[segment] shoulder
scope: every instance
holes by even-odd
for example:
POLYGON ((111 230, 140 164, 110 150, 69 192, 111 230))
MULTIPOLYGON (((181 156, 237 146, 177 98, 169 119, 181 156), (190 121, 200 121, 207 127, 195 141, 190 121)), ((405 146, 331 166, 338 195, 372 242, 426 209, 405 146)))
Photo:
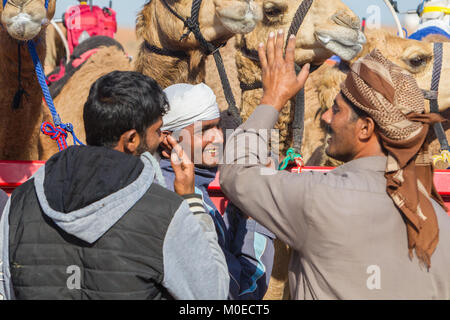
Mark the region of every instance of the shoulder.
POLYGON ((168 205, 175 206, 180 206, 184 199, 180 196, 174 192, 158 184, 154 183, 150 186, 144 197, 155 200, 159 201, 168 205))
POLYGON ((153 183, 147 191, 134 207, 134 211, 140 211, 146 214, 150 213, 153 217, 157 216, 162 219, 163 219, 169 223, 173 218, 177 211, 179 211, 183 204, 184 199, 178 195, 174 192, 167 189, 155 183, 153 183))

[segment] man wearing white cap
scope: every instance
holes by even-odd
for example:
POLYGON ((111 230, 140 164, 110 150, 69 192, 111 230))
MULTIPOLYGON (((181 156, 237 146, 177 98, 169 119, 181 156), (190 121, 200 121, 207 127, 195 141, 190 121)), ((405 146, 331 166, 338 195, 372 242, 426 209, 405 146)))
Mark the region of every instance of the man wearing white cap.
MULTIPOLYGON (((229 205, 223 218, 209 197, 207 190, 209 185, 215 178, 223 149, 223 132, 219 127, 220 113, 215 94, 209 87, 202 83, 197 85, 183 84, 176 84, 169 87, 164 90, 169 102, 170 110, 163 118, 162 133, 166 135, 180 136, 179 141, 185 151, 190 152, 190 156, 195 165, 195 191, 203 196, 203 203, 215 224, 219 243, 225 255, 230 275, 230 284, 229 299, 262 299, 267 289, 273 265, 273 234, 254 220, 249 219, 238 211, 234 205, 229 205)), ((160 165, 168 186, 173 186, 174 173, 170 163, 170 144, 165 140, 161 145, 163 160, 161 160, 160 165)))

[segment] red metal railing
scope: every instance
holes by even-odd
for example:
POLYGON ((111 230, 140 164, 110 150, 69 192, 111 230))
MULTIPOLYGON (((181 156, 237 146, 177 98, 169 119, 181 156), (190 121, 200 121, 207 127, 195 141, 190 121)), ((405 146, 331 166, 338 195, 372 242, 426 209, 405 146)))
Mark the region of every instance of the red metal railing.
MULTIPOLYGON (((0 187, 9 194, 17 187, 19 186, 31 177, 45 162, 39 161, 30 162, 28 161, 0 161, 0 187)), ((435 172, 435 183, 438 190, 446 203, 448 208, 450 209, 450 170, 439 170, 435 172)), ((223 212, 226 207, 228 201, 221 191, 218 179, 217 177, 210 185, 209 188, 210 197, 218 209, 223 212)), ((333 169, 334 168, 320 167, 306 167, 303 171, 316 171, 325 172, 333 169)))

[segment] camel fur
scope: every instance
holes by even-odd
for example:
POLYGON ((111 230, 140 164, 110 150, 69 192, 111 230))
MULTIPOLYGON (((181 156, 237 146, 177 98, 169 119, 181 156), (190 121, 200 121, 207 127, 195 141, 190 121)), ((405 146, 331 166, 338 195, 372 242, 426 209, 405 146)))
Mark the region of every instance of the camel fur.
POLYGON ((55 7, 55 0, 50 1, 48 11, 44 7, 43 1, 18 1, 14 2, 18 7, 7 4, 5 8, 0 5, 0 15, 2 23, 0 27, 0 87, 2 91, 0 95, 0 108, 2 116, 0 118, 0 160, 38 160, 41 149, 39 142, 39 131, 43 116, 41 105, 43 95, 35 74, 35 69, 26 44, 20 42, 21 74, 22 86, 24 93, 17 109, 13 109, 13 101, 19 86, 19 68, 18 53, 19 41, 35 39, 36 49, 40 60, 45 58, 45 25, 41 28, 41 21, 53 18, 55 7), (33 13, 34 20, 24 21, 20 26, 7 28, 7 23, 20 13, 24 14, 33 13))
MULTIPOLYGON (((338 54, 346 56, 350 59, 360 52, 365 41, 365 37, 359 29, 361 20, 341 1, 327 0, 314 1, 297 34, 295 59, 298 66, 306 63, 321 64, 333 54, 338 54), (348 46, 351 42, 354 46, 348 46)), ((253 57, 249 57, 242 51, 246 47, 251 50, 256 50, 260 42, 266 40, 270 32, 282 29, 287 33, 301 0, 289 1, 276 0, 278 1, 263 1, 263 8, 264 18, 251 33, 237 37, 237 46, 236 63, 240 82, 249 85, 261 80, 261 72, 259 61, 253 57)), ((282 156, 292 144, 292 135, 291 124, 293 120, 293 114, 291 110, 292 101, 281 111, 280 116, 275 128, 279 130, 279 151, 282 156)), ((243 121, 247 120, 259 103, 262 96, 262 89, 242 91, 241 108, 241 117, 243 121)))
MULTIPOLYGON (((105 50, 102 56, 100 51, 91 57, 85 66, 79 69, 54 101, 60 115, 64 122, 72 123, 79 139, 85 141, 84 125, 82 115, 83 107, 89 93, 90 86, 101 76, 115 70, 134 70, 145 74, 153 78, 164 88, 175 83, 194 83, 205 82, 205 62, 206 56, 200 49, 200 45, 192 34, 180 43, 179 39, 186 30, 183 23, 168 11, 160 1, 154 0, 146 3, 138 16, 136 26, 136 34, 144 40, 158 47, 173 50, 184 51, 189 55, 189 59, 174 58, 151 53, 142 45, 134 65, 130 64, 122 52, 105 50)), ((252 1, 242 0, 210 0, 202 2, 199 20, 202 32, 207 40, 219 44, 224 42, 236 34, 232 31, 234 24, 235 33, 253 29, 258 12, 252 1), (241 19, 228 20, 227 16, 234 10, 239 10, 235 15, 241 19), (215 11, 216 16, 210 14, 215 11), (249 14, 245 14, 248 10, 249 14)), ((168 2, 175 11, 185 17, 190 16, 190 12, 192 1, 182 0, 177 1, 173 0, 168 2)), ((45 147, 41 159, 47 159, 58 150, 43 137, 42 142, 45 147)))
MULTIPOLYGON (((449 65, 450 51, 449 39, 441 36, 430 36, 426 38, 421 42, 413 40, 401 39, 385 31, 378 30, 367 33, 368 42, 363 51, 358 57, 362 56, 375 48, 379 49, 387 58, 408 71, 416 78, 420 88, 425 89, 430 89, 431 81, 431 77, 434 61, 432 43, 428 41, 439 40, 445 40, 444 49, 443 65, 439 93, 439 99, 441 115, 445 118, 449 120, 450 111, 448 110, 450 106, 449 92, 450 90, 446 75, 449 74, 450 69, 449 65), (412 62, 419 56, 423 61, 423 65, 414 66, 412 62)), ((321 113, 329 108, 333 105, 335 96, 340 92, 340 84, 345 80, 346 74, 339 70, 338 66, 327 66, 319 72, 319 80, 316 89, 319 101, 319 105, 313 105, 309 106, 321 113)), ((313 130, 317 136, 323 141, 322 145, 314 150, 316 153, 314 159, 308 163, 313 165, 330 166, 336 166, 342 163, 328 157, 325 153, 326 145, 325 146, 326 134, 324 129, 318 126, 306 130, 313 130)), ((429 136, 431 154, 435 155, 440 153, 440 148, 439 141, 435 138, 433 130, 429 136)), ((444 128, 449 139, 450 139, 449 124, 444 122, 444 128)), ((449 165, 441 162, 437 168, 446 169, 449 165)), ((305 141, 305 145, 311 150, 310 144, 315 144, 311 141, 305 141)), ((429 102, 426 102, 426 111, 429 112, 429 102)))

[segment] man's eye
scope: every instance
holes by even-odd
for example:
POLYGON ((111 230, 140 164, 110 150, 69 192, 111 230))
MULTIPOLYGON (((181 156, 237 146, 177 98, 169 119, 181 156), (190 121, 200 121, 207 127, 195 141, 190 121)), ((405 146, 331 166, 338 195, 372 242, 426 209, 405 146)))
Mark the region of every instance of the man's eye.
POLYGON ((339 109, 334 107, 332 109, 333 114, 334 114, 338 113, 339 109))

